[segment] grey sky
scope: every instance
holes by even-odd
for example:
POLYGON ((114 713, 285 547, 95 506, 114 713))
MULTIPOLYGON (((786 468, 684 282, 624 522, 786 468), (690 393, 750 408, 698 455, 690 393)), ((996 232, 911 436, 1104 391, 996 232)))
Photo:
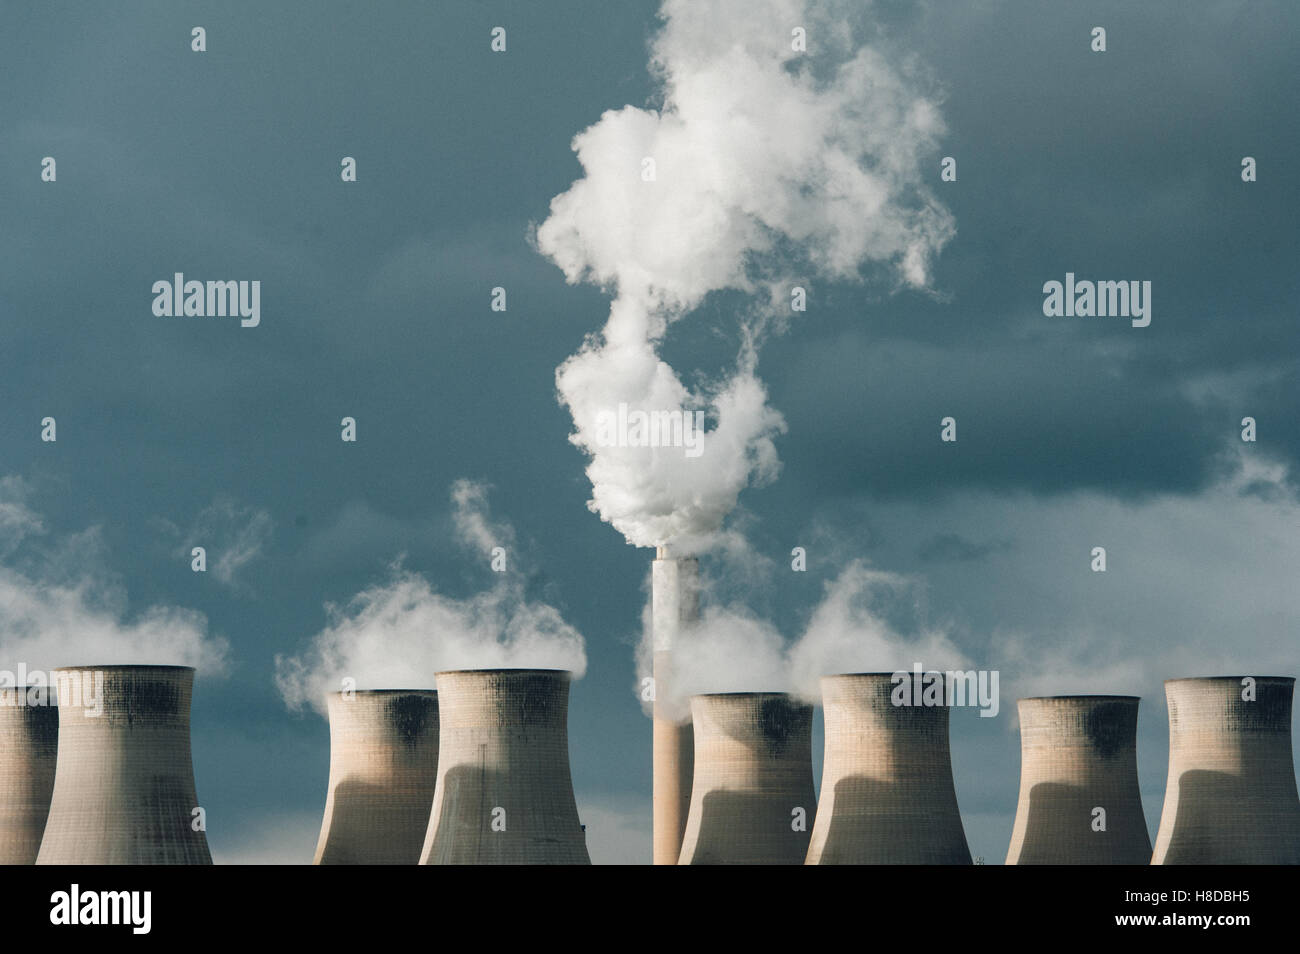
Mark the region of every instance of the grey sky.
MULTIPOLYGON (((552 602, 587 639, 588 674, 572 688, 573 775, 596 861, 648 857, 649 726, 633 693, 648 552, 630 547, 586 508, 590 487, 555 390, 555 367, 605 321, 610 299, 592 286, 573 286, 527 243, 528 230, 581 172, 568 144, 607 109, 655 102, 645 57, 657 3, 551 4, 132 4, 109 11, 78 4, 5 5, 0 53, 0 474, 19 478, 0 499, 0 533, 25 539, 0 549, 0 566, 42 587, 89 574, 107 611, 128 626, 153 605, 204 614, 204 632, 229 642, 226 675, 199 675, 194 709, 195 772, 216 859, 309 861, 325 793, 329 733, 321 717, 288 713, 273 683, 275 655, 301 651, 336 604, 384 578, 396 556, 450 595, 467 596, 491 581, 453 545, 448 490, 462 476, 490 483, 492 513, 516 528, 531 597, 552 602), (260 279, 263 323, 154 318, 150 285, 179 271, 194 279, 260 279), (186 543, 197 532, 213 540, 222 571, 191 574, 186 543), (507 26, 508 53, 490 53, 488 30, 507 26), (358 182, 339 182, 340 157, 357 157, 358 182), (338 440, 343 415, 358 419, 357 444, 338 440), (208 53, 189 51, 192 26, 207 28, 208 53), (39 441, 44 416, 58 418, 58 443, 39 441), (488 309, 495 285, 509 289, 508 312, 488 309), (58 182, 40 181, 41 157, 57 158, 58 182)), ((1158 823, 1167 733, 1160 679, 1194 674, 1297 671, 1300 454, 1297 202, 1294 44, 1300 8, 1283 3, 1097 3, 1067 10, 1027 3, 877 4, 862 29, 893 56, 916 55, 945 91, 943 154, 958 158, 958 182, 933 184, 958 230, 936 262, 933 296, 868 284, 812 284, 809 311, 764 347, 758 369, 786 423, 778 482, 744 492, 733 520, 774 568, 758 588, 726 575, 720 589, 795 636, 830 580, 854 557, 923 581, 926 617, 947 629, 977 667, 1003 671, 1001 717, 953 713, 956 783, 973 851, 996 863, 1005 854, 1017 792, 1016 694, 1078 690, 1141 693, 1139 761, 1150 827, 1158 823), (1043 317, 1041 285, 1070 271, 1082 278, 1151 280, 1153 323, 1043 317), (793 545, 809 548, 807 574, 786 570, 793 545), (1091 26, 1108 28, 1108 52, 1088 52, 1091 26), (1108 573, 1089 572, 1089 550, 1107 546, 1108 573), (958 418, 958 443, 939 442, 943 416, 958 418), (1242 183, 1240 160, 1256 156, 1260 180, 1242 183), (1259 442, 1240 441, 1240 420, 1257 418, 1259 442)), ((672 330, 662 354, 684 376, 715 374, 735 357, 737 296, 716 294, 672 330)))

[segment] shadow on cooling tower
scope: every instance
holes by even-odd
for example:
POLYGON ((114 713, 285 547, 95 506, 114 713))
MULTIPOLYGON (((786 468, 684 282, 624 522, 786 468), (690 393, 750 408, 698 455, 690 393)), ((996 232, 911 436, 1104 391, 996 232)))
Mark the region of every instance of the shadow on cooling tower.
POLYGON ((890 783, 864 776, 849 776, 834 785, 834 809, 829 822, 825 846, 819 864, 855 864, 970 865, 972 861, 959 816, 931 810, 932 794, 915 786, 890 783))
POLYGON ((436 691, 380 689, 328 694, 331 741, 330 772, 325 812, 315 860, 317 864, 413 865, 419 861, 432 805, 437 772, 439 720, 436 691))
MULTIPOLYGON (((57 756, 58 710, 44 695, 39 702, 19 704, 18 694, 29 696, 28 686, 0 691, 0 865, 33 865, 37 857, 49 810, 54 781, 57 756)), ((48 693, 43 687, 36 692, 48 693)))
POLYGON ((1137 770, 1137 722, 1140 699, 1132 696, 1061 695, 1018 700, 1021 742, 1020 792, 1006 864, 1147 865, 1151 861, 1152 847, 1142 806, 1137 770))
POLYGON ((565 804, 551 804, 530 799, 530 804, 519 805, 516 799, 502 797, 510 785, 504 772, 470 766, 462 766, 448 770, 443 777, 444 791, 437 823, 438 838, 426 863, 459 865, 588 863, 585 850, 577 854, 572 837, 552 830, 546 819, 566 817, 569 810, 565 804))
POLYGON ((1208 770, 1190 770, 1178 776, 1178 800, 1170 845, 1163 860, 1163 864, 1206 864, 1243 865, 1270 864, 1300 865, 1300 842, 1280 836, 1295 824, 1295 813, 1285 808, 1287 795, 1294 799, 1293 793, 1262 791, 1251 773, 1244 776, 1208 770))
POLYGON ((111 665, 56 668, 59 729, 55 782, 37 863, 89 865, 120 864, 212 864, 204 830, 196 819, 201 810, 195 791, 190 739, 190 704, 195 670, 182 666, 111 665), (74 687, 88 685, 92 678, 102 682, 101 709, 88 704, 84 695, 79 701, 74 687))
POLYGON ((571 673, 562 670, 496 669, 437 672, 440 718, 438 777, 420 864, 590 864, 584 833, 579 821, 570 774, 567 738, 567 703, 571 673))
POLYGON ((774 806, 770 797, 765 795, 722 792, 712 792, 703 797, 701 804, 700 834, 694 845, 690 864, 698 865, 753 864, 778 864, 801 865, 807 853, 812 819, 810 813, 808 830, 792 831, 789 807, 783 804, 774 806), (777 843, 777 838, 788 843, 788 848, 781 850, 777 843))
POLYGON ((1152 864, 1300 864, 1300 797, 1297 793, 1291 735, 1294 676, 1220 676, 1173 679, 1165 681, 1170 731, 1170 753, 1164 805, 1152 857, 1152 864))
POLYGON ((788 694, 767 692, 728 692, 695 695, 691 700, 695 747, 691 802, 678 864, 801 865, 805 860, 817 809, 811 758, 812 705, 795 701, 788 694))
POLYGON ((337 806, 365 806, 367 829, 362 831, 333 833, 321 854, 317 864, 330 865, 417 864, 428 821, 429 803, 432 798, 431 786, 427 798, 417 798, 413 804, 394 805, 392 786, 355 779, 344 779, 332 792, 337 806), (383 832, 384 850, 381 856, 377 853, 375 832, 383 832))
POLYGON ((820 799, 806 864, 861 864, 970 865, 972 860, 961 819, 953 778, 949 740, 949 706, 932 704, 910 705, 893 703, 893 679, 891 673, 854 673, 826 676, 821 679, 826 743, 820 799))
POLYGON ((1138 800, 1136 813, 1125 810, 1114 803, 1099 805, 1095 792, 1082 786, 1047 782, 1034 785, 1029 794, 1029 802, 1022 849, 1014 864, 1031 865, 1069 864, 1074 865, 1149 865, 1151 853, 1150 837, 1138 800), (1093 812, 1096 807, 1106 808, 1106 830, 1093 830, 1093 812))

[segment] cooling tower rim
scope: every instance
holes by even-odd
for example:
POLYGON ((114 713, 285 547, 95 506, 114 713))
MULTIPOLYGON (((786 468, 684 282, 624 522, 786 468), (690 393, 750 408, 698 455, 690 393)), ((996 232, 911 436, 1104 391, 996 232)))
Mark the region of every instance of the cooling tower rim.
POLYGON ((1082 693, 1078 694, 1062 694, 1026 697, 1018 698, 1018 702, 1065 700, 1102 701, 1106 700, 1119 701, 1139 701, 1142 697, 1134 695, 1108 694, 1097 694, 1082 693))
POLYGON ((122 664, 82 665, 53 667, 52 672, 99 671, 107 670, 112 671, 181 671, 196 672, 195 667, 191 666, 164 664, 138 663, 140 664, 122 664))
POLYGON ((564 669, 550 668, 501 667, 499 668, 470 668, 442 670, 435 673, 435 677, 446 675, 471 674, 520 674, 527 673, 553 675, 563 675, 572 677, 573 671, 564 669))
MULTIPOLYGON (((911 669, 897 669, 899 670, 872 672, 845 672, 824 674, 819 678, 823 679, 873 677, 892 677, 898 673, 902 672, 908 675, 914 675, 915 671, 911 669)), ((922 670, 922 674, 930 672, 943 672, 944 670, 932 670, 922 670)))
POLYGON ((811 703, 802 702, 792 692, 779 690, 727 690, 723 691, 694 693, 690 699, 701 698, 734 697, 779 697, 811 706, 811 703))
MULTIPOLYGON (((405 694, 424 695, 437 695, 437 690, 423 688, 413 689, 379 688, 377 689, 359 689, 351 690, 352 694, 357 695, 405 694)), ((345 695, 345 691, 340 690, 327 693, 327 698, 340 697, 345 695)))
POLYGON ((1242 675, 1179 677, 1164 680, 1164 686, 1181 683, 1199 683, 1203 684, 1226 683, 1240 683, 1242 679, 1249 678, 1257 680, 1263 680, 1295 684, 1296 676, 1276 675, 1252 675, 1244 674, 1242 675))

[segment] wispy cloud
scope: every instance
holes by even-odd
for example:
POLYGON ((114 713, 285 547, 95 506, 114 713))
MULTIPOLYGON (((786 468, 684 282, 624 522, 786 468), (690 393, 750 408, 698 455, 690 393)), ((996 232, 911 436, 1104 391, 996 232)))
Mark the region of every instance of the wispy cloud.
POLYGON ((529 598, 525 579, 509 551, 502 573, 489 569, 490 548, 514 542, 515 534, 510 525, 494 520, 487 508, 487 487, 460 479, 452 487, 452 523, 459 541, 492 580, 486 588, 464 599, 447 596, 422 575, 406 569, 398 558, 391 566, 387 578, 360 591, 343 604, 327 604, 329 622, 298 656, 276 656, 276 682, 290 708, 310 705, 323 712, 324 694, 339 689, 343 678, 352 678, 359 688, 431 688, 437 671, 458 668, 536 667, 569 669, 581 677, 587 665, 583 638, 552 605, 529 598))
POLYGON ((233 589, 239 589, 245 585, 239 574, 261 557, 273 534, 274 525, 271 516, 266 510, 243 504, 228 495, 219 495, 194 518, 187 530, 182 531, 178 526, 164 519, 155 520, 155 525, 178 541, 174 553, 179 558, 189 559, 194 547, 204 547, 207 559, 207 572, 219 582, 233 589))
POLYGON ((111 664, 118 663, 190 665, 209 675, 226 668, 227 641, 209 633, 206 617, 199 612, 169 605, 155 605, 132 613, 125 587, 111 570, 108 549, 98 526, 70 534, 52 535, 45 531, 40 516, 25 502, 34 494, 30 485, 13 478, 0 479, 0 514, 10 515, 0 527, 0 656, 0 666, 11 669, 21 662, 31 669, 46 669, 62 665, 111 664))

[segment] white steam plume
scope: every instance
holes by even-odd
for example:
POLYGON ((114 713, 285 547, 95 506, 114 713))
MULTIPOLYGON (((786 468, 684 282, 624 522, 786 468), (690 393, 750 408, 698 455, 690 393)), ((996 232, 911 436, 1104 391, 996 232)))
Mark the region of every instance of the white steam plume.
POLYGON ((17 477, 0 478, 0 621, 0 669, 6 673, 45 671, 61 666, 129 664, 186 665, 195 667, 203 675, 219 674, 225 669, 228 646, 224 639, 208 634, 206 617, 200 612, 159 604, 131 614, 125 587, 109 569, 107 549, 97 526, 72 534, 52 535, 41 517, 28 503, 36 494, 29 483, 17 477))
MULTIPOLYGON (((820 701, 820 677, 838 673, 911 671, 918 662, 926 671, 968 669, 967 659, 945 631, 926 622, 920 606, 920 584, 912 578, 872 569, 863 562, 855 559, 834 579, 826 583, 823 598, 813 611, 800 637, 789 644, 774 625, 739 606, 707 603, 697 625, 678 632, 673 654, 672 703, 679 715, 685 715, 688 696, 704 692, 749 691, 787 691, 813 702, 820 701)), ((648 676, 649 650, 647 642, 641 650, 642 667, 648 676)))
POLYGON ((895 67, 874 49, 855 43, 846 24, 858 4, 767 0, 666 0, 659 15, 666 23, 652 43, 652 67, 662 91, 662 108, 610 110, 572 141, 585 176, 551 201, 549 218, 535 231, 536 246, 563 270, 569 282, 593 282, 615 294, 608 322, 557 370, 557 391, 575 420, 571 441, 589 454, 590 508, 640 547, 672 542, 680 549, 699 549, 718 530, 744 486, 772 479, 780 466, 772 439, 785 428, 757 375, 757 346, 770 317, 789 307, 790 286, 815 277, 857 281, 868 266, 892 275, 898 284, 926 287, 931 257, 954 235, 953 219, 926 189, 922 167, 944 129, 935 101, 915 73, 895 67), (657 353, 669 325, 715 291, 730 289, 757 296, 745 323, 737 366, 722 380, 690 390, 657 353), (699 457, 688 456, 682 447, 611 446, 600 438, 598 422, 622 405, 647 411, 705 411, 712 424, 699 457), (794 28, 806 30, 807 52, 795 50, 794 28))
POLYGON ((504 574, 488 570, 491 547, 511 545, 514 529, 490 519, 484 486, 463 480, 452 485, 453 525, 460 541, 495 581, 489 588, 462 600, 438 593, 426 578, 394 563, 389 579, 357 593, 344 606, 326 605, 330 623, 313 637, 306 651, 297 657, 276 656, 276 682, 287 704, 296 710, 308 705, 325 714, 324 694, 341 690, 343 678, 355 679, 355 688, 433 688, 436 671, 467 668, 556 668, 570 670, 579 678, 586 672, 584 639, 553 606, 528 599, 523 578, 511 568, 518 562, 510 552, 504 574))
POLYGON ((832 581, 827 583, 824 598, 813 613, 801 639, 790 650, 792 679, 797 692, 809 699, 820 699, 820 677, 827 674, 911 670, 917 662, 926 670, 966 669, 968 661, 946 632, 920 618, 905 636, 889 622, 887 608, 903 604, 908 616, 916 616, 919 583, 912 578, 875 570, 855 559, 832 581))

